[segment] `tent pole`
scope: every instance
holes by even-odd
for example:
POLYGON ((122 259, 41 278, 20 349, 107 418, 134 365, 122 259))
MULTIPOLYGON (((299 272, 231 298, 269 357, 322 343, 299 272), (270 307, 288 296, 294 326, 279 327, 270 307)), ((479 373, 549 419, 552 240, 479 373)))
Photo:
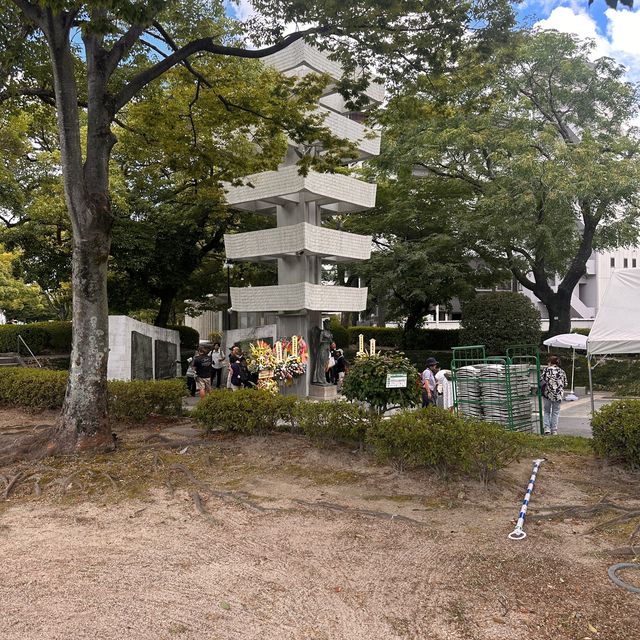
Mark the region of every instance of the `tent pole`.
POLYGON ((587 358, 589 383, 591 408, 591 413, 592 417, 595 409, 594 404, 593 390, 592 375, 591 361, 591 357, 588 353, 587 358))
POLYGON ((572 364, 571 385, 571 393, 574 394, 574 384, 575 364, 575 348, 573 348, 572 351, 572 364))

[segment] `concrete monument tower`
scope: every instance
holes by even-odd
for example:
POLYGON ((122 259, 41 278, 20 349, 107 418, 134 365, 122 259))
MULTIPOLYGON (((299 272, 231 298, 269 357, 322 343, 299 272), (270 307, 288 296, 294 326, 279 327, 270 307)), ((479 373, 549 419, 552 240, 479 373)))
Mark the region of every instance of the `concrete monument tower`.
MULTIPOLYGON (((253 232, 225 235, 226 258, 232 261, 255 261, 278 260, 278 285, 230 289, 231 307, 234 312, 277 312, 277 338, 301 335, 309 344, 311 329, 322 326, 322 312, 357 312, 366 309, 367 289, 325 285, 321 281, 323 263, 361 261, 370 258, 371 238, 322 227, 323 216, 364 210, 375 206, 376 186, 346 175, 309 172, 307 176, 299 176, 295 148, 290 147, 287 157, 277 171, 269 171, 247 177, 248 186, 228 188, 227 203, 234 208, 276 215, 277 228, 253 232)), ((329 84, 317 109, 326 116, 324 122, 334 133, 356 143, 361 159, 379 154, 379 138, 355 119, 360 115, 348 113, 340 94, 329 84)), ((310 72, 326 73, 336 80, 342 76, 341 68, 322 53, 302 41, 297 41, 286 49, 265 59, 265 63, 288 75, 300 76, 310 72)), ((326 391, 311 385, 311 376, 307 373, 294 388, 298 395, 326 395, 326 391)), ((379 103, 383 97, 383 87, 373 84, 366 94, 373 103, 379 103)))

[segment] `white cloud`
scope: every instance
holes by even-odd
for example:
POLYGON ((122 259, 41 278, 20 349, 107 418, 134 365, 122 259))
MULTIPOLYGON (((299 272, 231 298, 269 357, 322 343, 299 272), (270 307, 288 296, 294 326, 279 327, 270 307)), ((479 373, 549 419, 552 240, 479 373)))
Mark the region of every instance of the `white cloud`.
POLYGON ((595 47, 591 57, 609 56, 626 66, 629 79, 633 81, 640 81, 640 9, 633 11, 622 9, 615 10, 609 9, 605 12, 606 22, 606 33, 602 33, 594 19, 585 10, 583 5, 572 1, 569 6, 560 6, 553 9, 548 18, 538 21, 535 26, 544 29, 554 29, 561 32, 576 34, 579 38, 589 38, 595 42, 595 47))
POLYGON ((634 59, 636 66, 640 66, 640 10, 634 12, 626 10, 618 11, 607 9, 606 14, 608 22, 607 30, 611 40, 612 48, 617 51, 634 59))
POLYGON ((577 12, 571 7, 562 6, 554 8, 547 19, 542 20, 536 23, 535 27, 542 29, 553 29, 565 33, 572 33, 583 39, 590 39, 595 41, 595 48, 593 52, 593 57, 596 58, 611 54, 611 46, 608 40, 598 32, 597 24, 589 15, 583 12, 577 12))

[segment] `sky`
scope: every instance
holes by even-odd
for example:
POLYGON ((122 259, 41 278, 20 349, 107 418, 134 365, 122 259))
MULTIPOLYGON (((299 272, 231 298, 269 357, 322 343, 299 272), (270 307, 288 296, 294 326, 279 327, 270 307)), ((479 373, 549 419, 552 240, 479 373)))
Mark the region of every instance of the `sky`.
POLYGON ((517 10, 519 19, 524 24, 576 34, 580 37, 594 39, 596 46, 593 53, 594 57, 609 56, 626 66, 629 79, 640 82, 640 0, 635 0, 633 11, 619 5, 617 11, 607 7, 605 0, 595 0, 590 8, 587 0, 524 0, 517 10))
MULTIPOLYGON (((580 37, 594 39, 596 46, 593 53, 594 57, 609 56, 626 66, 629 80, 640 81, 640 0, 635 0, 633 11, 619 5, 618 11, 607 7, 605 0, 594 0, 592 6, 588 7, 588 0, 523 0, 517 7, 517 12, 520 23, 529 26, 536 26, 575 34, 580 37)), ((240 0, 236 3, 228 3, 230 13, 241 19, 248 17, 252 11, 250 0, 240 0)))

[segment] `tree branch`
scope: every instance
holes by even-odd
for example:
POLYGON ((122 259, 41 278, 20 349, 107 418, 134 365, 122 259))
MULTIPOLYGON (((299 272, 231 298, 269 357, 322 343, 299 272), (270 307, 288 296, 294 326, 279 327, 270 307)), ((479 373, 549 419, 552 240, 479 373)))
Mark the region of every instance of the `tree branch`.
POLYGON ((329 27, 314 27, 288 35, 281 42, 263 49, 244 49, 237 47, 231 47, 218 44, 211 38, 202 38, 191 42, 137 75, 125 86, 115 98, 114 103, 114 114, 124 107, 140 90, 174 66, 181 63, 193 54, 200 52, 208 52, 213 54, 253 59, 259 59, 281 51, 294 42, 312 34, 329 33, 329 27))

